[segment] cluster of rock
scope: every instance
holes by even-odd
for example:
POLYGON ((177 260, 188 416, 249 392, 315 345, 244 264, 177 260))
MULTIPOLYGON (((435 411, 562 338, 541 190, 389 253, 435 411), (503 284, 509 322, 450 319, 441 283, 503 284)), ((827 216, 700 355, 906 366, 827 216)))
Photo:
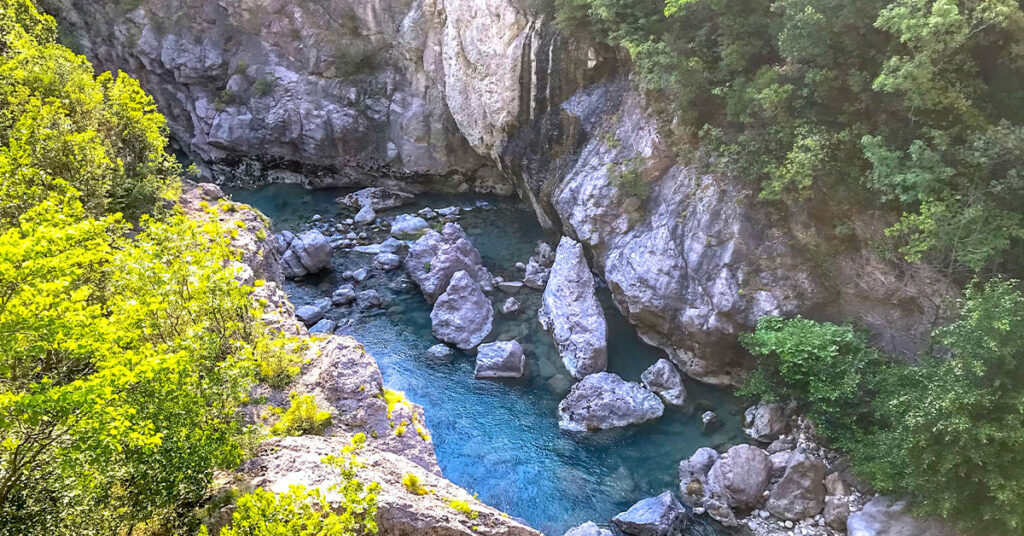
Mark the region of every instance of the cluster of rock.
MULTIPOLYGON (((508 536, 541 536, 538 532, 487 505, 441 476, 429 433, 395 433, 395 422, 425 423, 423 409, 410 401, 395 405, 390 411, 383 397, 384 382, 375 361, 354 338, 334 335, 310 340, 304 354, 301 372, 291 385, 278 391, 262 384, 254 388, 253 400, 265 400, 279 407, 287 405, 289 391, 313 396, 319 406, 332 413, 331 425, 322 436, 311 435, 269 439, 259 444, 254 457, 244 462, 225 494, 239 488, 246 490, 258 488, 282 494, 296 484, 324 490, 337 482, 337 472, 321 462, 326 456, 337 455, 355 433, 365 433, 368 444, 356 454, 362 462, 355 475, 363 482, 377 482, 377 523, 382 534, 430 534, 508 536), (426 495, 411 494, 401 481, 409 473, 417 475, 423 485, 434 492, 426 495), (465 501, 475 513, 474 518, 452 514, 451 500, 465 501)), ((234 205, 232 210, 216 210, 217 218, 228 228, 240 230, 232 235, 232 245, 242 253, 243 262, 236 266, 238 281, 250 285, 258 278, 266 282, 253 288, 253 300, 264 308, 261 320, 273 328, 301 338, 311 334, 296 317, 313 320, 294 308, 281 288, 283 263, 272 238, 267 239, 265 218, 249 208, 234 205)), ((215 185, 187 185, 180 201, 186 213, 205 220, 201 203, 230 203, 215 185)), ((231 520, 234 504, 227 505, 204 521, 214 535, 231 520)), ((261 403, 243 409, 250 423, 259 422, 269 405, 261 403)))

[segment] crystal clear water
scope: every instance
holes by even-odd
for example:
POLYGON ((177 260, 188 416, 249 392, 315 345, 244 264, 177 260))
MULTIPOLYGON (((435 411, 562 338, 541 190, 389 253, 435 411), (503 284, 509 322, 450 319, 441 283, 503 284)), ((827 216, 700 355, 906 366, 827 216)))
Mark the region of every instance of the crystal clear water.
MULTIPOLYGON (((376 272, 355 289, 373 288, 392 300, 389 309, 365 316, 352 306, 332 309, 328 316, 340 322, 339 333, 354 335, 378 361, 387 387, 404 391, 410 399, 424 406, 441 470, 448 479, 478 494, 481 500, 522 519, 548 535, 558 536, 571 527, 590 519, 602 525, 638 500, 678 487, 677 464, 701 446, 721 447, 742 442, 740 406, 727 392, 693 382, 686 383, 692 408, 667 410, 661 419, 630 428, 596 433, 568 433, 557 428, 556 407, 571 385, 552 341, 536 320, 541 292, 524 289, 517 297, 523 302, 522 314, 509 318, 496 311, 494 328, 488 340, 516 338, 527 353, 527 375, 516 381, 486 381, 473 379, 473 357, 459 354, 451 364, 433 363, 423 352, 434 343, 429 318, 431 307, 400 269, 390 273, 376 272), (706 409, 716 410, 723 425, 709 432, 702 431, 699 414, 706 409)), ((528 209, 513 200, 487 199, 488 208, 478 207, 481 197, 421 196, 416 204, 385 212, 382 217, 415 211, 422 207, 473 207, 458 218, 493 274, 516 280, 523 276, 513 265, 529 258, 539 239, 548 239, 528 209)), ((312 214, 337 221, 353 214, 332 202, 343 190, 308 191, 294 185, 273 185, 254 190, 232 192, 234 199, 258 207, 281 229, 300 230, 309 227, 312 214)), ((665 353, 644 343, 614 307, 607 289, 601 288, 600 295, 609 324, 609 370, 628 380, 639 381, 642 371, 665 353)), ((340 272, 369 265, 373 255, 336 251, 333 270, 285 286, 297 306, 327 295, 343 283, 340 272)), ((687 535, 722 535, 728 533, 715 523, 691 523, 687 535)), ((491 300, 498 306, 507 296, 496 290, 491 300)))

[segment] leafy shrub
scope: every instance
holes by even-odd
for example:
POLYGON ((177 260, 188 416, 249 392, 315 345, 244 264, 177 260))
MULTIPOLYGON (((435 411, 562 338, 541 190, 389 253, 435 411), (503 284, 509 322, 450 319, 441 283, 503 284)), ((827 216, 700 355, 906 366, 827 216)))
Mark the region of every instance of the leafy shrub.
POLYGON ((425 495, 428 491, 423 486, 418 476, 410 472, 403 475, 402 484, 407 490, 416 495, 425 495))
POLYGON ((319 408, 313 395, 300 395, 292 392, 290 406, 283 414, 278 422, 273 425, 270 431, 272 435, 285 436, 320 435, 331 423, 331 414, 319 408))
POLYGON ((472 509, 467 501, 458 499, 448 499, 448 505, 453 509, 461 513, 471 520, 476 520, 479 516, 479 512, 472 509))
POLYGON ((743 388, 746 393, 777 399, 791 398, 802 403, 823 434, 852 456, 854 468, 880 492, 910 496, 919 512, 948 518, 966 532, 1009 536, 1019 534, 1024 522, 1024 500, 1018 491, 1024 486, 1024 400, 1024 373, 1019 361, 1024 352, 1024 296, 1017 281, 996 280, 969 287, 956 322, 934 331, 935 354, 921 356, 915 365, 892 363, 868 347, 863 337, 852 328, 802 319, 784 320, 773 316, 761 320, 756 332, 742 338, 742 343, 762 360, 743 388))
POLYGON ((273 79, 268 77, 262 77, 253 84, 252 90, 255 95, 261 97, 265 97, 272 94, 275 86, 275 83, 273 79))
POLYGON ((635 197, 641 200, 646 199, 650 192, 648 187, 641 174, 643 162, 642 158, 638 157, 617 165, 610 165, 610 182, 628 196, 635 197))
MULTIPOLYGON (((340 501, 333 505, 329 504, 323 493, 316 489, 308 490, 302 486, 292 486, 288 493, 276 494, 259 489, 240 498, 232 515, 231 525, 221 530, 220 536, 314 535, 319 536, 371 536, 379 533, 376 521, 376 496, 379 486, 375 482, 365 485, 356 478, 354 470, 362 465, 353 455, 366 441, 360 433, 339 457, 328 457, 323 461, 339 472, 339 481, 328 489, 340 495, 340 501)), ((199 535, 204 536, 209 533, 204 526, 199 535)))

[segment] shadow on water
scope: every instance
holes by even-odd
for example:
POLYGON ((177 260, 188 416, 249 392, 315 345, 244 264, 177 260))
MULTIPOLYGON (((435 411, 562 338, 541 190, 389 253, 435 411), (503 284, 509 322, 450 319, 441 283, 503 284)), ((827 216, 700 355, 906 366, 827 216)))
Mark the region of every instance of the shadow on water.
MULTIPOLYGON (((446 478, 478 494, 483 501, 523 519, 546 534, 555 536, 588 519, 602 524, 640 499, 678 488, 677 464, 703 445, 720 448, 743 441, 740 407, 727 392, 690 381, 686 387, 693 406, 686 411, 670 408, 661 419, 625 429, 587 434, 562 432, 557 425, 556 408, 572 384, 549 335, 541 330, 537 318, 541 292, 525 289, 516 297, 523 302, 522 314, 509 318, 496 310, 494 328, 488 340, 516 338, 527 353, 527 375, 516 381, 481 381, 473 379, 473 356, 461 354, 450 364, 431 363, 424 351, 437 342, 430 333, 430 306, 402 272, 376 273, 355 288, 374 288, 392 301, 389 309, 372 315, 359 314, 353 307, 333 309, 328 317, 340 321, 339 333, 354 335, 377 360, 388 388, 405 391, 410 399, 424 406, 440 465, 446 478), (723 426, 704 433, 698 416, 705 409, 716 410, 723 426)), ((514 263, 528 260, 539 239, 548 239, 527 208, 514 201, 488 198, 481 208, 480 197, 427 196, 419 196, 417 203, 381 215, 413 212, 426 205, 436 208, 452 205, 472 208, 459 219, 493 273, 511 279, 522 279, 514 263)), ((273 220, 277 229, 304 229, 314 213, 336 221, 352 215, 332 202, 341 190, 308 191, 296 186, 274 185, 255 190, 232 192, 234 199, 257 207, 273 220)), ((609 369, 628 380, 639 381, 642 371, 665 353, 644 343, 614 306, 607 288, 599 291, 608 321, 609 369)), ((332 270, 285 286, 297 306, 327 295, 344 282, 340 272, 369 265, 372 255, 336 252, 332 270)), ((690 536, 728 534, 721 526, 697 522, 686 530, 690 536)), ((492 300, 497 307, 507 296, 497 291, 492 300)))

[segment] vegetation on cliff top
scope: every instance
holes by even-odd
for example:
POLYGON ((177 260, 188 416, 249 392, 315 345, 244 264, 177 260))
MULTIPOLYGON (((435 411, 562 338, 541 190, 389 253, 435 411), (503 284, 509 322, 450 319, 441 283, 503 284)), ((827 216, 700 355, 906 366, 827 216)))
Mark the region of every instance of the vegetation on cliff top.
POLYGON ((616 46, 629 53, 636 77, 662 115, 664 128, 684 160, 749 180, 761 200, 781 213, 792 207, 815 205, 815 212, 837 214, 882 208, 898 216, 871 247, 910 262, 926 263, 968 286, 958 321, 935 332, 932 348, 912 366, 871 349, 867 336, 850 327, 797 319, 766 318, 743 342, 760 360, 758 369, 746 380, 745 391, 762 397, 799 400, 824 434, 854 458, 856 468, 880 491, 913 496, 921 512, 946 516, 972 532, 1019 534, 1024 527, 1024 446, 1021 362, 1024 301, 1018 283, 1001 278, 1021 276, 1024 223, 1024 9, 1014 0, 774 0, 555 0, 556 17, 565 30, 616 46))
POLYGON ((1015 0, 774 0, 555 0, 557 19, 566 30, 624 48, 632 59, 635 76, 669 120, 663 122, 681 157, 748 180, 762 198, 780 208, 802 203, 831 207, 834 212, 886 206, 903 215, 887 231, 894 252, 912 261, 927 262, 956 277, 1005 271, 1020 273, 1024 227, 1024 92, 1024 12, 1015 0))

